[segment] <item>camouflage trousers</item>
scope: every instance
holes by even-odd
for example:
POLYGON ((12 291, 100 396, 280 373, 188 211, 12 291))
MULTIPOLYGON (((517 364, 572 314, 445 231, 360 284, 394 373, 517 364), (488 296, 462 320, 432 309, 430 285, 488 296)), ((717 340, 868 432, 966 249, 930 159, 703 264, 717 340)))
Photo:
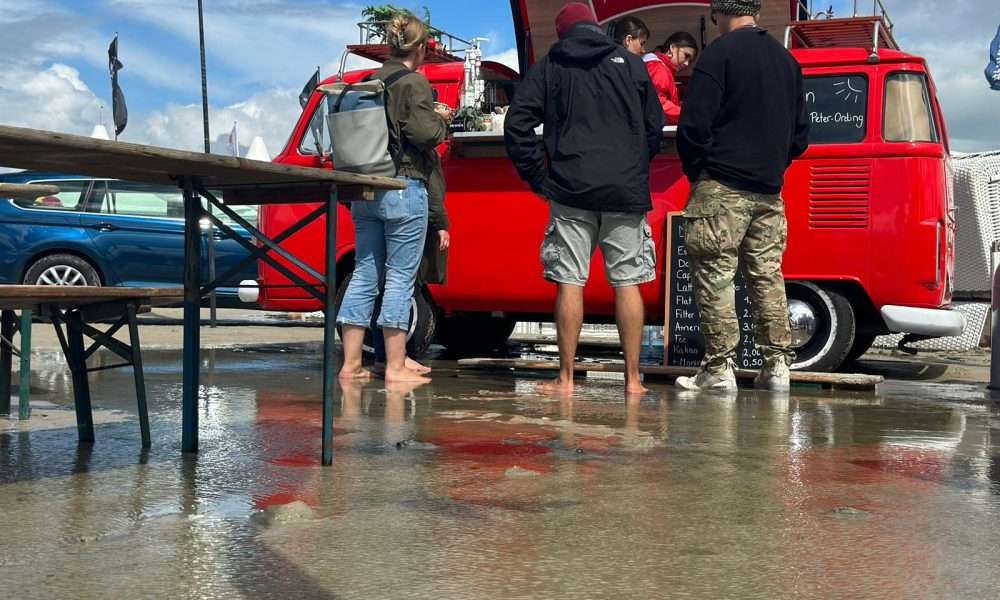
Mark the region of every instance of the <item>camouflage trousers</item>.
POLYGON ((693 188, 686 212, 686 246, 690 260, 692 281, 706 344, 706 369, 715 372, 725 369, 729 360, 735 361, 741 333, 736 311, 734 279, 742 264, 751 300, 756 344, 767 363, 785 361, 790 365, 793 359, 785 286, 781 265, 787 242, 787 225, 782 198, 777 195, 764 195, 734 190, 712 179, 702 178, 693 188))

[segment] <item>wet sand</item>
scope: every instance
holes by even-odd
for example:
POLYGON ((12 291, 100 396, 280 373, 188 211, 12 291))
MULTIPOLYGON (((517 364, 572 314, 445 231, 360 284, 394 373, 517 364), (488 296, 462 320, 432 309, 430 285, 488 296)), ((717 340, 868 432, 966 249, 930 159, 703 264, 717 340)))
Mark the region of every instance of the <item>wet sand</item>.
POLYGON ((336 406, 334 467, 319 467, 321 358, 316 345, 205 351, 200 456, 180 454, 180 355, 173 349, 145 354, 153 427, 153 449, 142 453, 128 373, 103 371, 91 376, 94 404, 101 409, 93 448, 77 447, 68 374, 57 361, 38 357, 32 383, 37 419, 10 429, 0 419, 0 505, 6 525, 0 547, 0 575, 17 597, 326 598, 990 598, 1000 589, 1000 448, 1000 424, 978 385, 892 381, 877 395, 794 391, 790 397, 744 390, 738 397, 691 397, 659 383, 639 401, 625 401, 619 381, 585 380, 572 400, 537 395, 535 377, 459 372, 439 361, 433 384, 417 388, 368 384, 342 389, 336 406))

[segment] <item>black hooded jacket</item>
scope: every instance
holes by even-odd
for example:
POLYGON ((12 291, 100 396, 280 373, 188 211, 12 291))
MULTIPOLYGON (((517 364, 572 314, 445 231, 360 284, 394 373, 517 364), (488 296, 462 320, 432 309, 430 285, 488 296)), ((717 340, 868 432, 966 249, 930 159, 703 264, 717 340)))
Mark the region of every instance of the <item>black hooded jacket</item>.
POLYGON ((507 151, 522 178, 541 196, 567 206, 594 211, 643 213, 650 210, 649 163, 659 150, 662 139, 663 113, 656 91, 641 60, 613 42, 596 26, 581 24, 576 26, 528 71, 518 88, 505 121, 505 140, 507 151), (544 123, 544 149, 538 142, 534 128, 544 123))

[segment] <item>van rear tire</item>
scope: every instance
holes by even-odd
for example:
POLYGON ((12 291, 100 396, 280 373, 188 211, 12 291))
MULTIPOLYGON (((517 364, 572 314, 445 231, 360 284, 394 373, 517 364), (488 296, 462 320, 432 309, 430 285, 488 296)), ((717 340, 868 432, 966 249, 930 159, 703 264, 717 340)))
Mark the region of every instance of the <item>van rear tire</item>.
MULTIPOLYGON (((436 308, 430 295, 426 288, 421 286, 417 288, 411 301, 410 324, 407 333, 407 355, 411 358, 420 359, 426 356, 434 339, 437 326, 436 308)), ((338 314, 344 296, 352 278, 352 274, 348 274, 342 281, 337 291, 336 302, 336 307, 338 314)), ((367 350, 373 349, 373 332, 370 330, 366 332, 364 344, 367 350)), ((338 325, 337 330, 342 339, 342 328, 338 325)))
POLYGON ((470 357, 486 355, 505 348, 517 324, 517 320, 507 317, 494 317, 487 313, 475 313, 455 315, 442 319, 438 332, 438 341, 448 349, 450 354, 460 357, 470 357))

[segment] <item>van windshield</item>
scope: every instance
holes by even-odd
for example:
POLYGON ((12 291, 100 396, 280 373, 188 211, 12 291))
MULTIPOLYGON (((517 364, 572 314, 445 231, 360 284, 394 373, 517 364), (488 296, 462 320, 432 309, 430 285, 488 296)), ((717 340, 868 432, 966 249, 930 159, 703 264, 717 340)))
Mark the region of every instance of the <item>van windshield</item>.
POLYGON ((886 82, 884 116, 884 139, 888 142, 939 142, 939 137, 931 106, 931 101, 926 76, 919 73, 899 72, 888 75, 886 82))
POLYGON ((868 80, 864 75, 808 76, 805 83, 806 110, 810 125, 809 144, 832 144, 861 142, 866 136, 867 131, 868 93, 868 80))

